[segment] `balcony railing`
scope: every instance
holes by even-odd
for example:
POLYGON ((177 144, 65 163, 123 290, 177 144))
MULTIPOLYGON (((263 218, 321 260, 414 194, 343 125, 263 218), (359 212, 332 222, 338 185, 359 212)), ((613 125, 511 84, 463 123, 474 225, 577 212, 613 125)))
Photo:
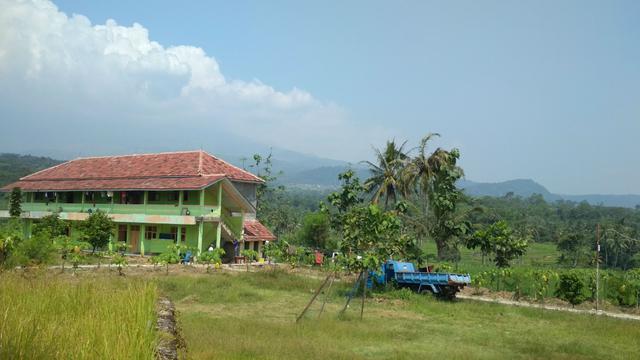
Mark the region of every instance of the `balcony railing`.
POLYGON ((35 211, 52 212, 54 211, 65 212, 86 213, 98 210, 110 214, 137 214, 158 215, 193 216, 220 217, 220 210, 219 206, 184 205, 180 207, 176 205, 145 204, 98 204, 56 203, 51 202, 49 203, 23 203, 21 207, 23 211, 35 211))

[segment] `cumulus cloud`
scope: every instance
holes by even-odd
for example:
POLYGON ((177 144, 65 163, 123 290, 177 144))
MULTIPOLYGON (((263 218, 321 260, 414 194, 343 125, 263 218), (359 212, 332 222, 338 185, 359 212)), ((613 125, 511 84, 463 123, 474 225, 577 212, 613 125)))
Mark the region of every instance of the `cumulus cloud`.
POLYGON ((226 78, 215 58, 200 48, 191 46, 166 47, 150 39, 148 30, 138 23, 128 27, 109 20, 103 25, 94 25, 83 15, 68 16, 47 0, 0 0, 0 120, 4 130, 0 136, 7 150, 25 150, 25 139, 49 147, 92 147, 82 152, 97 152, 120 148, 127 151, 155 147, 196 146, 215 147, 215 142, 228 134, 249 138, 266 144, 342 158, 340 147, 353 142, 352 135, 357 131, 349 124, 344 110, 333 104, 319 101, 307 92, 296 88, 282 92, 256 80, 248 81, 226 78))

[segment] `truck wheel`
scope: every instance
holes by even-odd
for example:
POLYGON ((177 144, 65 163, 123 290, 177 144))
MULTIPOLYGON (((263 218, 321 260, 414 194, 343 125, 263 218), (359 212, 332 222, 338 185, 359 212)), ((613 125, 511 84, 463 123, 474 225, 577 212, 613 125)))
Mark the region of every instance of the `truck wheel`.
POLYGON ((446 287, 441 287, 439 293, 437 294, 439 299, 444 300, 450 301, 455 300, 456 296, 456 294, 458 291, 457 287, 445 286, 446 287))

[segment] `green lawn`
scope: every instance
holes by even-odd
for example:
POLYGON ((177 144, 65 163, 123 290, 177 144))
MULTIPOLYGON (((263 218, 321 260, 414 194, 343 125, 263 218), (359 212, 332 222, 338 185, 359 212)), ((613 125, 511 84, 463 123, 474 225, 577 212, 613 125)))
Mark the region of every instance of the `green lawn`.
POLYGON ((498 358, 621 359, 635 357, 640 350, 640 324, 630 321, 484 303, 462 301, 451 303, 403 292, 380 294, 366 302, 364 321, 359 320, 359 302, 354 303, 343 320, 336 317, 344 301, 343 295, 349 286, 346 280, 335 284, 325 312, 318 320, 318 303, 299 325, 294 321, 321 280, 280 272, 263 271, 256 273, 218 273, 210 275, 172 275, 158 277, 158 287, 175 301, 179 314, 179 323, 188 348, 187 357, 194 359, 220 358, 225 359, 326 359, 451 358, 494 359, 498 358))
MULTIPOLYGON (((556 248, 556 245, 551 243, 530 243, 526 253, 522 258, 512 261, 512 268, 525 267, 546 268, 557 267, 557 260, 560 255, 556 248)), ((496 267, 489 259, 485 259, 485 265, 482 264, 482 256, 480 250, 470 250, 463 246, 460 248, 461 258, 458 264, 450 264, 453 268, 458 267, 458 271, 462 271, 474 273, 494 268, 496 267)), ((437 252, 435 242, 429 241, 423 245, 423 249, 430 258, 434 259, 437 252)))

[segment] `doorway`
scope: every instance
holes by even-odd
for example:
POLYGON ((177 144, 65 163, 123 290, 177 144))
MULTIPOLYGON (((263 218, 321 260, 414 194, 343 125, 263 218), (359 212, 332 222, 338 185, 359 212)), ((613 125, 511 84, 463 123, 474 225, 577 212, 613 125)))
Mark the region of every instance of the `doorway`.
POLYGON ((130 245, 131 247, 130 252, 134 253, 138 253, 139 251, 139 244, 140 226, 138 225, 131 225, 130 230, 130 245))

